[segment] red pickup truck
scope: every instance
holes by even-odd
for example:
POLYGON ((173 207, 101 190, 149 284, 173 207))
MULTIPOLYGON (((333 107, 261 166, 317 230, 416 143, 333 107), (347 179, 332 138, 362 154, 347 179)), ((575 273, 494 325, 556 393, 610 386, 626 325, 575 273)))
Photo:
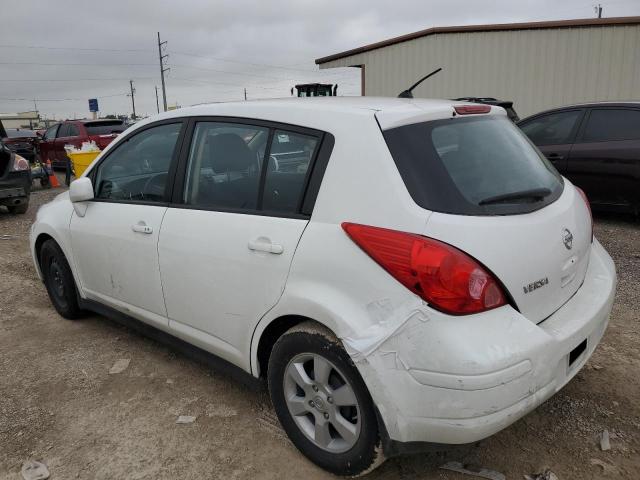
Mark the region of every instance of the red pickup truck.
POLYGON ((68 120, 55 125, 46 130, 39 144, 39 150, 40 158, 45 162, 50 159, 53 167, 66 168, 68 158, 64 149, 64 145, 72 145, 80 149, 83 142, 94 141, 100 149, 104 149, 115 137, 126 129, 127 125, 121 120, 68 120))

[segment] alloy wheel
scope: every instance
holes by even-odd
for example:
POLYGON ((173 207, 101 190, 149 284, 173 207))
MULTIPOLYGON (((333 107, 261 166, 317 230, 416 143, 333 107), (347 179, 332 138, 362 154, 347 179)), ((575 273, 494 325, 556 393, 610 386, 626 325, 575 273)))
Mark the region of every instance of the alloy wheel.
POLYGON ((296 424, 308 439, 321 449, 334 453, 346 452, 356 444, 361 430, 361 421, 360 410, 354 390, 343 373, 331 362, 318 354, 305 353, 295 356, 287 365, 283 382, 285 398, 288 409, 296 424))

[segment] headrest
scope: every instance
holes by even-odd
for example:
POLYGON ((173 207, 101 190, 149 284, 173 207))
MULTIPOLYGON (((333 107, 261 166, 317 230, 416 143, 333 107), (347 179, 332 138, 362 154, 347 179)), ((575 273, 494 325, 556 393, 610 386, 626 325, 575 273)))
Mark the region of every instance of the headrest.
POLYGON ((230 133, 211 135, 206 139, 209 145, 210 159, 212 169, 217 173, 223 173, 233 171, 242 171, 247 169, 253 162, 253 155, 243 139, 236 134, 230 133))

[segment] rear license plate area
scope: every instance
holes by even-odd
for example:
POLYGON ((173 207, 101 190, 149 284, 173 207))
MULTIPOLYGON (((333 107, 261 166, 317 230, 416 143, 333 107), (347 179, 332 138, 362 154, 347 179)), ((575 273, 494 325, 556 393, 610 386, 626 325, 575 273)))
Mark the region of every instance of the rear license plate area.
POLYGON ((569 353, 568 360, 568 365, 570 369, 576 361, 583 355, 587 348, 587 339, 586 339, 577 346, 569 353))

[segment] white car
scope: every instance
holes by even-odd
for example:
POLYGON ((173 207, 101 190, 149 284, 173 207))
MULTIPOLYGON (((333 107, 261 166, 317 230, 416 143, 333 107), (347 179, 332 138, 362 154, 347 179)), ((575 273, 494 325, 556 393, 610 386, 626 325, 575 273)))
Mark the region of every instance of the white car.
POLYGON ((607 326, 616 287, 615 264, 593 235, 589 205, 584 194, 559 174, 498 107, 432 99, 341 98, 271 100, 205 105, 177 110, 141 121, 107 147, 71 189, 40 209, 30 235, 33 258, 55 308, 64 318, 76 318, 86 310, 131 317, 208 351, 267 382, 274 407, 290 439, 311 461, 336 474, 355 475, 374 469, 384 458, 424 444, 459 444, 478 441, 508 426, 553 395, 577 373, 595 349, 607 326))

